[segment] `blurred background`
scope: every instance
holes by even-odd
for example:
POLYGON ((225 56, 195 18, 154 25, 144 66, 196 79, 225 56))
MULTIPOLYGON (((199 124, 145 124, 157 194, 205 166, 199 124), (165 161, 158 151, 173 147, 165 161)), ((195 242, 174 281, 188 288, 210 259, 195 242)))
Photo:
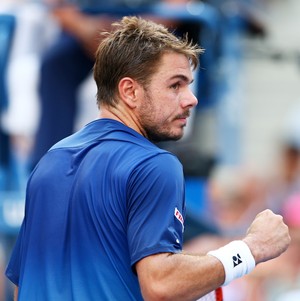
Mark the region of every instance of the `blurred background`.
POLYGON ((179 36, 188 32, 189 38, 198 43, 206 50, 200 58, 201 66, 195 72, 195 82, 192 87, 199 100, 183 139, 178 142, 162 143, 158 145, 175 153, 183 164, 186 180, 186 194, 187 212, 185 237, 186 249, 192 251, 208 251, 245 234, 250 223, 261 210, 269 208, 283 216, 291 231, 292 243, 288 251, 279 258, 260 266, 250 275, 234 282, 224 288, 225 301, 300 301, 300 77, 300 2, 296 0, 210 0, 204 1, 170 0, 160 1, 126 0, 121 1, 80 0, 76 1, 44 0, 1 0, 0 7, 0 283, 0 301, 12 300, 12 285, 5 279, 4 272, 24 214, 25 189, 29 175, 40 158, 54 143, 72 133, 97 117, 96 88, 92 78, 93 54, 99 41, 99 31, 109 29, 111 23, 124 15, 135 14, 160 22, 175 30, 179 36))

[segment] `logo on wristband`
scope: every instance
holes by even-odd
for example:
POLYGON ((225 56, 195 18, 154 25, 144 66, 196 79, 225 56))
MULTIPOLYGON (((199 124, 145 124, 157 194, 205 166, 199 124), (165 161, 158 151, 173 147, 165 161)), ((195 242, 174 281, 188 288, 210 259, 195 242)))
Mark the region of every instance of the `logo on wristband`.
POLYGON ((241 257, 238 253, 237 255, 232 257, 233 261, 233 267, 235 267, 242 263, 241 257))

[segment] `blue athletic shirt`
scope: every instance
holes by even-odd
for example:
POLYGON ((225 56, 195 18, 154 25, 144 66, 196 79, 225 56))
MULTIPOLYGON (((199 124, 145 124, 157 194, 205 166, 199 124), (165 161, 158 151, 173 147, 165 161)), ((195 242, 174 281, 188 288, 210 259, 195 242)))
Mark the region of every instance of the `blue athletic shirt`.
POLYGON ((80 301, 107 300, 111 301, 142 300, 138 279, 134 271, 135 263, 149 255, 165 252, 177 253, 181 252, 183 235, 183 219, 185 212, 183 171, 182 166, 176 157, 170 153, 159 148, 138 133, 117 121, 108 119, 99 119, 88 124, 83 129, 54 145, 41 160, 29 178, 26 194, 25 217, 6 272, 7 277, 19 287, 19 300, 34 301, 62 301, 76 300, 80 301))

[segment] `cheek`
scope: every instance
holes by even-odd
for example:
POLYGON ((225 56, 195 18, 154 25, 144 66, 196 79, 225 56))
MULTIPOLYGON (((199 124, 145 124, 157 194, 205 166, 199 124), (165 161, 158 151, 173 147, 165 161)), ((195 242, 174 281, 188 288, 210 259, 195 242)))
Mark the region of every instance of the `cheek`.
POLYGON ((172 117, 177 112, 179 105, 179 103, 177 95, 174 95, 174 93, 165 93, 164 95, 158 96, 157 101, 156 109, 158 116, 159 114, 162 118, 163 116, 166 118, 172 117))
POLYGON ((174 110, 170 105, 165 103, 161 103, 160 105, 154 108, 152 116, 156 121, 158 123, 163 123, 167 122, 172 119, 173 116, 174 118, 174 110))
POLYGON ((151 95, 146 95, 145 100, 141 113, 150 121, 157 124, 161 124, 172 120, 177 111, 178 107, 178 100, 176 95, 171 91, 160 90, 155 90, 155 92, 152 92, 151 95))

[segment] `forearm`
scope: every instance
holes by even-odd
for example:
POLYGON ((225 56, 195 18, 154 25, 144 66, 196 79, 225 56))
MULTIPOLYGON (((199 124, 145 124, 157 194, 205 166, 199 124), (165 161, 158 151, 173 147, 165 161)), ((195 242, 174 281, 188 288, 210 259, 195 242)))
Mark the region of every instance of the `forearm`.
POLYGON ((255 265, 277 257, 281 254, 288 248, 290 241, 290 237, 288 231, 288 227, 284 224, 281 216, 275 214, 269 210, 265 210, 257 215, 255 219, 248 229, 246 237, 241 241, 233 241, 221 248, 208 253, 212 255, 194 255, 182 253, 178 254, 163 253, 149 256, 144 258, 137 263, 136 267, 144 299, 148 301, 170 300, 174 301, 187 300, 195 300, 225 283, 225 285, 238 278, 250 273, 254 269, 255 265))
POLYGON ((143 295, 146 301, 156 300, 170 300, 174 301, 185 300, 185 301, 197 299, 211 291, 221 286, 225 278, 224 268, 220 261, 212 256, 181 253, 179 254, 157 254, 144 259, 136 265, 143 295))

